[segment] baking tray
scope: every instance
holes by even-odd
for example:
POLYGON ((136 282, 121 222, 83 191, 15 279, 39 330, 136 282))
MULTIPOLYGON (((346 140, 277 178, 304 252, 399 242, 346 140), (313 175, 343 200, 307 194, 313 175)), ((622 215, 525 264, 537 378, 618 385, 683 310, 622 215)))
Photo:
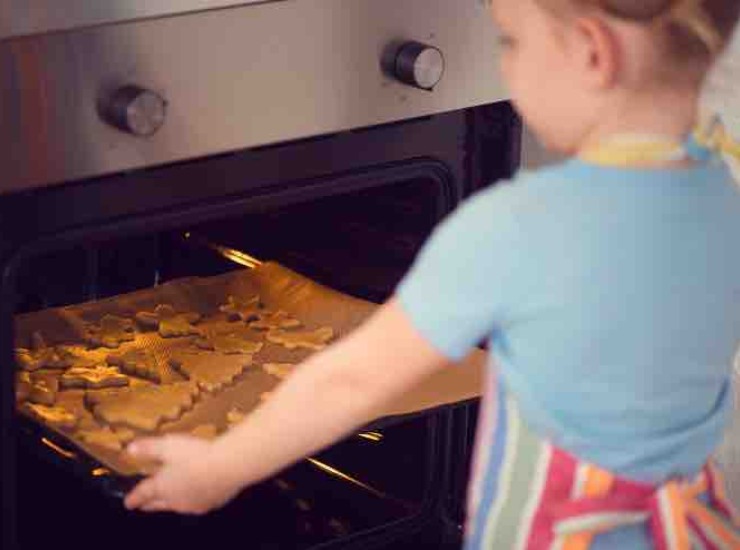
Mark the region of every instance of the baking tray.
MULTIPOLYGON (((140 311, 151 311, 159 304, 170 304, 180 312, 197 312, 204 317, 197 327, 206 334, 225 331, 243 333, 245 338, 263 342, 265 347, 253 356, 253 364, 233 384, 214 394, 201 394, 193 408, 176 421, 164 423, 156 433, 189 432, 204 424, 214 425, 220 432, 228 428, 227 413, 235 407, 247 413, 258 405, 262 396, 275 388, 281 381, 265 372, 260 366, 265 363, 299 363, 312 353, 305 350, 291 350, 265 340, 265 333, 254 331, 243 323, 233 323, 218 309, 231 296, 246 300, 257 295, 268 309, 285 311, 311 329, 331 326, 337 339, 353 330, 377 308, 375 304, 334 291, 276 263, 264 263, 253 269, 239 270, 215 277, 179 279, 157 287, 104 300, 21 315, 16 318, 17 344, 22 347, 29 346, 34 332, 41 332, 48 345, 82 345, 88 329, 108 313, 131 319, 140 311)), ((418 414, 428 410, 477 398, 481 392, 486 355, 477 349, 459 365, 440 371, 403 396, 388 403, 378 414, 378 423, 401 416, 418 414)), ((127 488, 142 475, 142 466, 133 462, 123 453, 118 453, 81 441, 74 431, 65 431, 36 421, 24 407, 19 407, 29 429, 64 460, 74 462, 76 469, 85 471, 112 487, 127 488)), ((137 332, 134 342, 123 343, 118 350, 100 350, 103 355, 134 350, 147 350, 164 359, 193 345, 192 337, 163 339, 157 333, 137 332)), ((102 426, 85 407, 85 392, 102 390, 67 390, 59 393, 57 403, 77 413, 82 419, 77 429, 94 429, 102 426)), ((59 372, 41 371, 40 376, 59 377, 59 372)))

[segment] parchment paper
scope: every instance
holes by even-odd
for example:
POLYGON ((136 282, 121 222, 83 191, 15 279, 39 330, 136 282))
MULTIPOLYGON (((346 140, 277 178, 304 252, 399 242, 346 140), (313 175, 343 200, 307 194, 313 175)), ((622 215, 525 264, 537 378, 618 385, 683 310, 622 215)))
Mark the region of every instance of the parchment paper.
MULTIPOLYGON (((95 302, 18 316, 16 323, 18 346, 29 346, 33 331, 40 331, 49 345, 82 344, 89 324, 98 322, 106 313, 131 318, 139 311, 150 311, 160 304, 170 304, 182 312, 198 312, 205 317, 198 327, 206 333, 228 330, 266 344, 254 357, 254 364, 233 385, 218 393, 202 395, 193 409, 176 421, 163 424, 158 433, 187 432, 202 424, 212 424, 222 431, 227 428, 226 414, 235 407, 247 413, 260 403, 260 396, 275 388, 281 381, 262 370, 261 364, 273 362, 299 363, 311 353, 299 350, 292 351, 266 341, 263 333, 251 330, 243 323, 230 323, 219 308, 230 295, 247 300, 257 295, 269 309, 281 309, 296 317, 309 329, 331 326, 339 339, 359 325, 377 306, 371 303, 345 295, 318 284, 278 264, 267 263, 253 270, 242 270, 215 277, 182 279, 154 288, 95 302)), ((401 398, 389 402, 379 414, 378 418, 410 414, 475 398, 480 395, 486 358, 484 352, 476 351, 459 365, 451 367, 435 375, 401 398)), ((140 473, 140 467, 130 462, 124 454, 112 452, 80 441, 75 435, 76 431, 53 430, 67 442, 119 475, 130 476, 140 473)), ((135 341, 123 344, 115 353, 145 348, 164 360, 174 352, 192 346, 191 338, 163 339, 155 333, 137 333, 135 341)), ((93 429, 101 425, 85 407, 83 389, 60 392, 57 403, 81 415, 81 424, 77 429, 93 429)), ((401 365, 378 365, 392 375, 401 365)), ((59 374, 45 373, 49 378, 59 374)))

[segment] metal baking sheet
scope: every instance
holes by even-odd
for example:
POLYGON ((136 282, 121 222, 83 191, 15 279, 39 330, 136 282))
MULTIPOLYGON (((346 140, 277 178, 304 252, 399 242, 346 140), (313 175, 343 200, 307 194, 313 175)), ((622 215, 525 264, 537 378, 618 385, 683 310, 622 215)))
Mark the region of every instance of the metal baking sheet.
MULTIPOLYGON (((308 351, 292 350, 264 341, 264 333, 253 331, 243 323, 230 323, 218 308, 231 296, 247 299, 258 295, 268 308, 284 310, 299 320, 308 328, 332 327, 338 339, 356 327, 378 307, 371 303, 342 294, 312 281, 276 263, 266 263, 252 270, 240 270, 216 277, 182 279, 153 288, 105 300, 24 315, 17 318, 16 327, 19 346, 27 346, 34 331, 40 331, 49 345, 78 344, 83 342, 87 327, 107 313, 131 318, 140 311, 150 311, 160 304, 171 304, 179 311, 200 313, 205 317, 198 327, 206 333, 217 332, 228 326, 229 331, 243 331, 246 337, 266 343, 254 357, 254 363, 234 384, 215 394, 202 394, 193 408, 176 421, 163 424, 157 433, 188 432, 201 425, 212 424, 222 431, 227 428, 227 414, 234 406, 246 413, 259 404, 261 395, 275 388, 281 382, 261 369, 261 365, 270 362, 298 363, 310 355, 308 351)), ((475 398, 480 394, 486 358, 484 352, 476 351, 460 365, 440 372, 400 398, 388 403, 378 415, 378 419, 411 414, 475 398)), ((74 455, 80 452, 102 468, 97 472, 127 477, 140 475, 143 467, 134 463, 124 455, 81 442, 74 433, 43 426, 56 436, 46 443, 56 447, 59 452, 74 455)), ((190 338, 164 339, 153 333, 137 333, 135 341, 121 345, 120 352, 145 348, 162 358, 193 345, 190 338)), ((84 390, 68 390, 59 393, 58 403, 81 416, 79 429, 93 429, 102 426, 84 406, 84 390)), ((50 372, 44 376, 60 376, 50 372)), ((29 416, 21 406, 21 413, 29 416)))

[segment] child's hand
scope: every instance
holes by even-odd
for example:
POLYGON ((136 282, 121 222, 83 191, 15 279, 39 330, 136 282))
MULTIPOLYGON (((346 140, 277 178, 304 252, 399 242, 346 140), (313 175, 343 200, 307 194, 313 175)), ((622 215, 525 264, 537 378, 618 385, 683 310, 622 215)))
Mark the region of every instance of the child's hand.
POLYGON ((214 444, 195 437, 170 435, 160 438, 140 440, 130 445, 127 450, 135 459, 156 462, 162 465, 154 475, 138 484, 126 497, 125 506, 130 510, 138 510, 146 512, 160 512, 169 511, 185 514, 201 515, 223 506, 241 490, 241 486, 227 467, 219 466, 214 444))

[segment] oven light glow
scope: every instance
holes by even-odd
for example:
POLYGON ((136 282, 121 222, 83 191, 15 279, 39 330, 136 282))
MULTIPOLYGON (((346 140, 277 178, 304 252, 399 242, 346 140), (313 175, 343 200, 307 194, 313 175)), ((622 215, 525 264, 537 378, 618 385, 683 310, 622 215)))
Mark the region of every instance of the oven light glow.
POLYGON ((66 450, 57 445, 53 442, 47 438, 43 437, 41 439, 42 443, 56 452, 62 456, 68 459, 76 459, 76 454, 72 452, 66 450))
POLYGON ((92 469, 91 475, 94 477, 102 477, 110 475, 111 471, 106 468, 101 467, 93 470, 92 469))
POLYGON ((308 461, 319 469, 341 480, 345 481, 362 488, 380 498, 387 498, 386 494, 357 479, 330 466, 313 458, 309 458, 308 461))
POLYGON ((381 442, 383 438, 382 434, 378 432, 364 432, 366 433, 362 433, 358 434, 358 437, 371 441, 376 442, 381 442))

